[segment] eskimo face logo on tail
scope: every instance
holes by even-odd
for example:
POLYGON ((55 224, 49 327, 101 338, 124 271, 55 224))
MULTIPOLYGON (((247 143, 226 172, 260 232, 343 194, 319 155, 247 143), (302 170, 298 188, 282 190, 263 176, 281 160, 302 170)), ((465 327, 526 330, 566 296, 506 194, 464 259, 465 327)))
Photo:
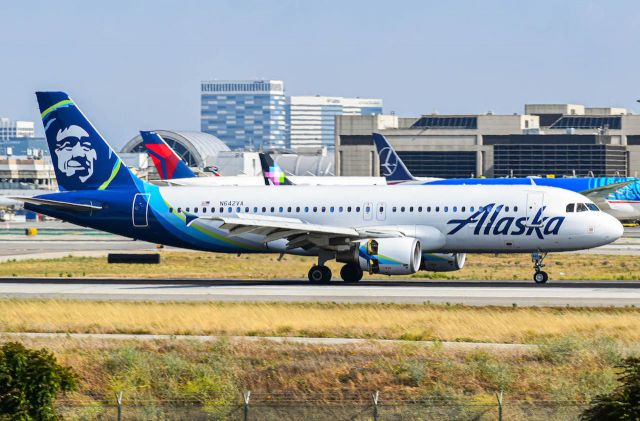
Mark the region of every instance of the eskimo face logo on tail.
POLYGON ((81 127, 76 125, 72 125, 64 129, 59 130, 56 136, 56 143, 55 152, 57 159, 57 166, 60 171, 68 177, 77 177, 82 184, 93 175, 95 162, 97 158, 97 153, 92 144, 88 132, 81 127))
POLYGON ((469 228, 473 228, 473 235, 492 235, 496 236, 500 235, 511 236, 531 236, 535 234, 539 239, 544 239, 544 235, 557 235, 566 217, 558 216, 550 218, 542 216, 546 206, 541 207, 534 216, 530 223, 527 224, 528 217, 502 216, 501 213, 505 206, 492 203, 481 208, 466 219, 452 219, 447 222, 448 225, 455 225, 446 235, 454 235, 467 225, 474 224, 469 228))
POLYGON ((396 156, 390 147, 385 147, 380 150, 379 156, 380 160, 380 166, 382 170, 382 174, 385 178, 394 174, 398 166, 398 161, 396 156))

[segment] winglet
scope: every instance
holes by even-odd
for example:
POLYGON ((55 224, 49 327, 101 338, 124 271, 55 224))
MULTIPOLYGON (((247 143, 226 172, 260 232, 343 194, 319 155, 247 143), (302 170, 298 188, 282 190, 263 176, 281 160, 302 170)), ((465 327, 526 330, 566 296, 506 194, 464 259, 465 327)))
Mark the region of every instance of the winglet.
POLYGON ((386 178, 388 184, 393 184, 416 180, 384 136, 378 133, 373 133, 373 137, 378 154, 380 163, 380 175, 386 178))

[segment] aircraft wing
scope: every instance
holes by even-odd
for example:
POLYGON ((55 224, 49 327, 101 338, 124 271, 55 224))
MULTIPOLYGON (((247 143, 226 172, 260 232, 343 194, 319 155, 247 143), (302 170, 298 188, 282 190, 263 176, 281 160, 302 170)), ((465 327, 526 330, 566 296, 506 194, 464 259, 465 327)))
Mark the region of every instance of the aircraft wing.
POLYGON ((614 193, 620 189, 630 184, 637 182, 637 180, 629 180, 631 181, 626 181, 607 185, 584 191, 580 192, 583 195, 587 197, 599 206, 605 208, 605 209, 609 208, 607 200, 610 194, 614 193))
POLYGON ((234 217, 214 216, 205 219, 222 221, 221 229, 227 230, 231 236, 250 233, 264 236, 263 242, 269 242, 286 238, 288 242, 287 248, 292 249, 300 247, 306 249, 314 247, 319 247, 329 249, 335 249, 346 245, 355 240, 373 237, 400 237, 405 235, 399 231, 383 230, 372 228, 356 228, 306 223, 296 218, 249 215, 240 214, 234 217))
POLYGON ((89 212, 93 210, 99 210, 103 207, 98 205, 84 204, 80 204, 76 203, 30 197, 12 196, 8 196, 8 198, 14 200, 36 205, 44 205, 63 209, 70 210, 85 212, 89 212))

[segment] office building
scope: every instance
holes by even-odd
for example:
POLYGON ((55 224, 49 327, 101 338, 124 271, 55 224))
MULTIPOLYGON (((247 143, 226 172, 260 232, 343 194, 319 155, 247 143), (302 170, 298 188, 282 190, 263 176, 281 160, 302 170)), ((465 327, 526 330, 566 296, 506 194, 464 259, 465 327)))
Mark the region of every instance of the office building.
POLYGON ((232 150, 247 149, 246 150, 288 148, 286 121, 286 105, 283 82, 276 80, 215 80, 201 82, 201 131, 215 136, 220 139, 232 150))
POLYGON ((350 98, 318 96, 289 96, 287 100, 287 117, 290 145, 292 149, 307 148, 316 148, 326 147, 333 150, 335 144, 335 117, 341 115, 366 115, 383 114, 383 101, 379 99, 350 98))
POLYGON ((34 122, 30 121, 14 121, 8 118, 0 117, 0 141, 7 140, 13 138, 34 137, 35 135, 34 122))
POLYGON ((389 115, 361 116, 340 116, 336 118, 336 172, 340 175, 380 175, 379 161, 371 136, 374 131, 384 134, 415 176, 452 178, 458 177, 589 176, 640 176, 640 116, 631 114, 622 108, 602 107, 596 108, 573 104, 527 104, 524 114, 496 115, 491 113, 472 115, 440 115, 434 114, 405 118, 389 115))

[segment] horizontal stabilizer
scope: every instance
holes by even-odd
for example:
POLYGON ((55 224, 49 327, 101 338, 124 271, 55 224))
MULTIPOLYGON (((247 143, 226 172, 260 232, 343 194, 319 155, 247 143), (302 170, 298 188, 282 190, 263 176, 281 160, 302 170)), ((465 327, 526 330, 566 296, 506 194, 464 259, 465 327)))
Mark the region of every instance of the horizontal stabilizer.
POLYGON ((62 209, 77 211, 82 212, 89 212, 95 210, 101 210, 103 206, 87 204, 83 204, 53 200, 30 197, 11 196, 7 198, 14 200, 35 205, 40 205, 54 207, 62 209))

